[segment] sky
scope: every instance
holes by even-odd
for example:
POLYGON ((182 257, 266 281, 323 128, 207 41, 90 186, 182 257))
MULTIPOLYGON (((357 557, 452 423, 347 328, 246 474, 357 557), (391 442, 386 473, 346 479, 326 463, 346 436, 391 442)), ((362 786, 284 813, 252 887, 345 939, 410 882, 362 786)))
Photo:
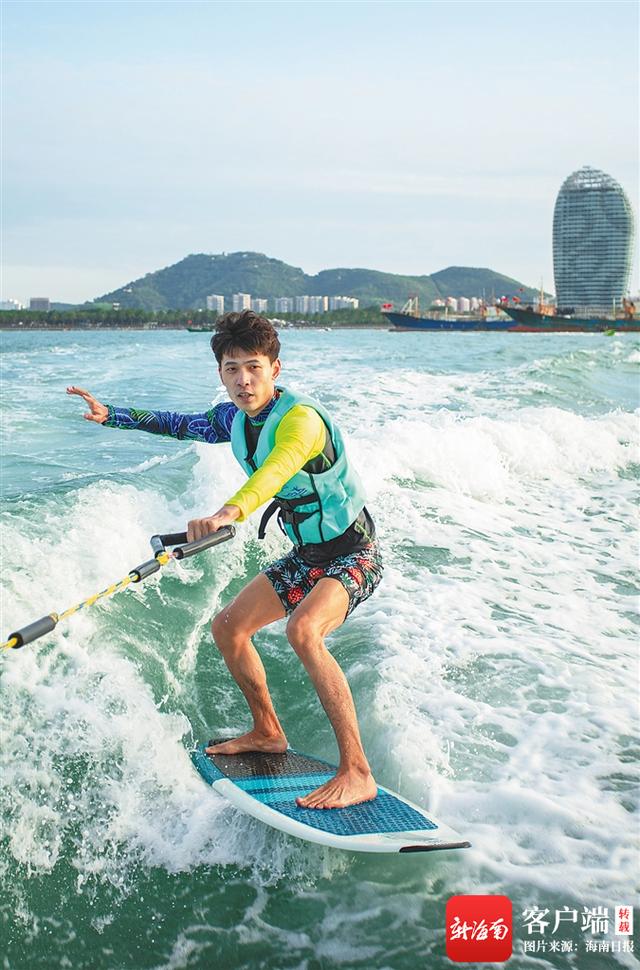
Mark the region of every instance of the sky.
POLYGON ((73 303, 93 298, 192 254, 256 250, 314 273, 326 268, 361 267, 405 274, 427 274, 452 266, 485 266, 531 285, 553 290, 551 234, 554 200, 565 177, 585 164, 605 170, 621 183, 638 213, 638 7, 635 0, 506 2, 328 2, 209 2, 2 0, 3 200, 1 298, 27 302, 32 295, 73 303))

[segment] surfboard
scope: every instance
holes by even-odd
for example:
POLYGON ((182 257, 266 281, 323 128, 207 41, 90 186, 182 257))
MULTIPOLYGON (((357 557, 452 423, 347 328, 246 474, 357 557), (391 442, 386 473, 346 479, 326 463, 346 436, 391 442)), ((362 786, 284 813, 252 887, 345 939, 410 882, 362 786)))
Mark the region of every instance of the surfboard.
POLYGON ((419 852, 470 847, 470 843, 422 808, 382 786, 378 786, 378 796, 371 801, 344 808, 324 809, 306 809, 297 805, 295 798, 307 794, 324 783, 335 774, 337 766, 288 748, 284 753, 249 752, 237 755, 207 755, 204 748, 227 739, 216 739, 200 745, 190 753, 194 766, 209 785, 239 809, 273 828, 308 841, 351 851, 387 853, 396 852, 419 852))

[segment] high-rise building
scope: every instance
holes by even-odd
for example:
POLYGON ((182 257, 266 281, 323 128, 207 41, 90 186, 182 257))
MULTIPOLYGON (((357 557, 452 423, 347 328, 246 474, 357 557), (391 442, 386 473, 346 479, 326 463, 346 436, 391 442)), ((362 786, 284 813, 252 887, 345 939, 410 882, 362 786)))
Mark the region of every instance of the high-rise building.
POLYGON ((328 296, 309 296, 309 313, 323 313, 327 311, 328 307, 328 296))
POLYGON ((329 297, 329 310, 344 309, 358 309, 359 305, 359 299, 357 298, 341 296, 335 296, 333 297, 329 297))
POLYGON ((614 301, 620 301, 627 293, 631 269, 634 230, 632 209, 624 190, 612 177, 601 171, 586 166, 568 176, 561 187, 555 205, 553 227, 553 259, 557 302, 559 307, 586 307, 602 310, 610 310, 614 301))
POLYGON ((250 305, 251 310, 258 314, 263 314, 267 312, 268 308, 268 300, 263 298, 252 298, 250 305))
POLYGON ((307 295, 300 296, 295 296, 295 311, 300 312, 309 313, 309 301, 310 297, 307 295))
POLYGON ((232 295, 232 304, 234 312, 239 312, 246 309, 251 309, 251 295, 246 293, 236 293, 232 295))
POLYGON ((23 306, 20 302, 13 299, 9 299, 4 301, 0 301, 0 311, 11 311, 23 309, 23 306))
POLYGON ((50 299, 47 297, 31 297, 29 306, 30 310, 41 311, 50 311, 50 299))
POLYGON ((293 297, 278 297, 280 298, 275 298, 274 303, 276 312, 294 312, 294 301, 293 297))
POLYGON ((211 294, 206 297, 206 306, 208 310, 214 310, 220 315, 224 313, 224 295, 211 294))

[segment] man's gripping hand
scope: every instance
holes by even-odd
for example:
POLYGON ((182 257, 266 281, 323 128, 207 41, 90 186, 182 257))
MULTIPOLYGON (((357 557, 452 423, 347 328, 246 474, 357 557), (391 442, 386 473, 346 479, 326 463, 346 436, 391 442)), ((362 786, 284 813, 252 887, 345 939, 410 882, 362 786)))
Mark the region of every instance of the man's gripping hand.
POLYGON ((193 542, 217 531, 224 526, 229 525, 239 518, 241 514, 239 507, 232 505, 226 505, 211 516, 199 519, 189 521, 187 528, 187 542, 193 542))
POLYGON ((81 396, 91 410, 83 415, 86 420, 102 423, 108 418, 109 412, 108 407, 102 404, 87 391, 75 386, 69 386, 66 390, 66 394, 81 396))

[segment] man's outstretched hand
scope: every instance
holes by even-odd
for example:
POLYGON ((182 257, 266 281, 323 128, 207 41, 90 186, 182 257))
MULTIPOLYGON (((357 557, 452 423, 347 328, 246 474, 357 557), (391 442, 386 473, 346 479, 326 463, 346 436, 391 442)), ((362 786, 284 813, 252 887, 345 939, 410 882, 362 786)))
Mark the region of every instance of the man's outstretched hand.
POLYGON ((223 526, 229 525, 239 518, 241 511, 237 506, 231 505, 225 505, 213 515, 208 517, 189 521, 187 528, 187 541, 190 542, 203 538, 211 533, 217 532, 223 526))
POLYGON ((107 407, 99 402, 87 391, 75 386, 69 386, 66 390, 66 394, 81 396, 91 410, 83 415, 86 420, 102 423, 107 419, 109 411, 107 407))

